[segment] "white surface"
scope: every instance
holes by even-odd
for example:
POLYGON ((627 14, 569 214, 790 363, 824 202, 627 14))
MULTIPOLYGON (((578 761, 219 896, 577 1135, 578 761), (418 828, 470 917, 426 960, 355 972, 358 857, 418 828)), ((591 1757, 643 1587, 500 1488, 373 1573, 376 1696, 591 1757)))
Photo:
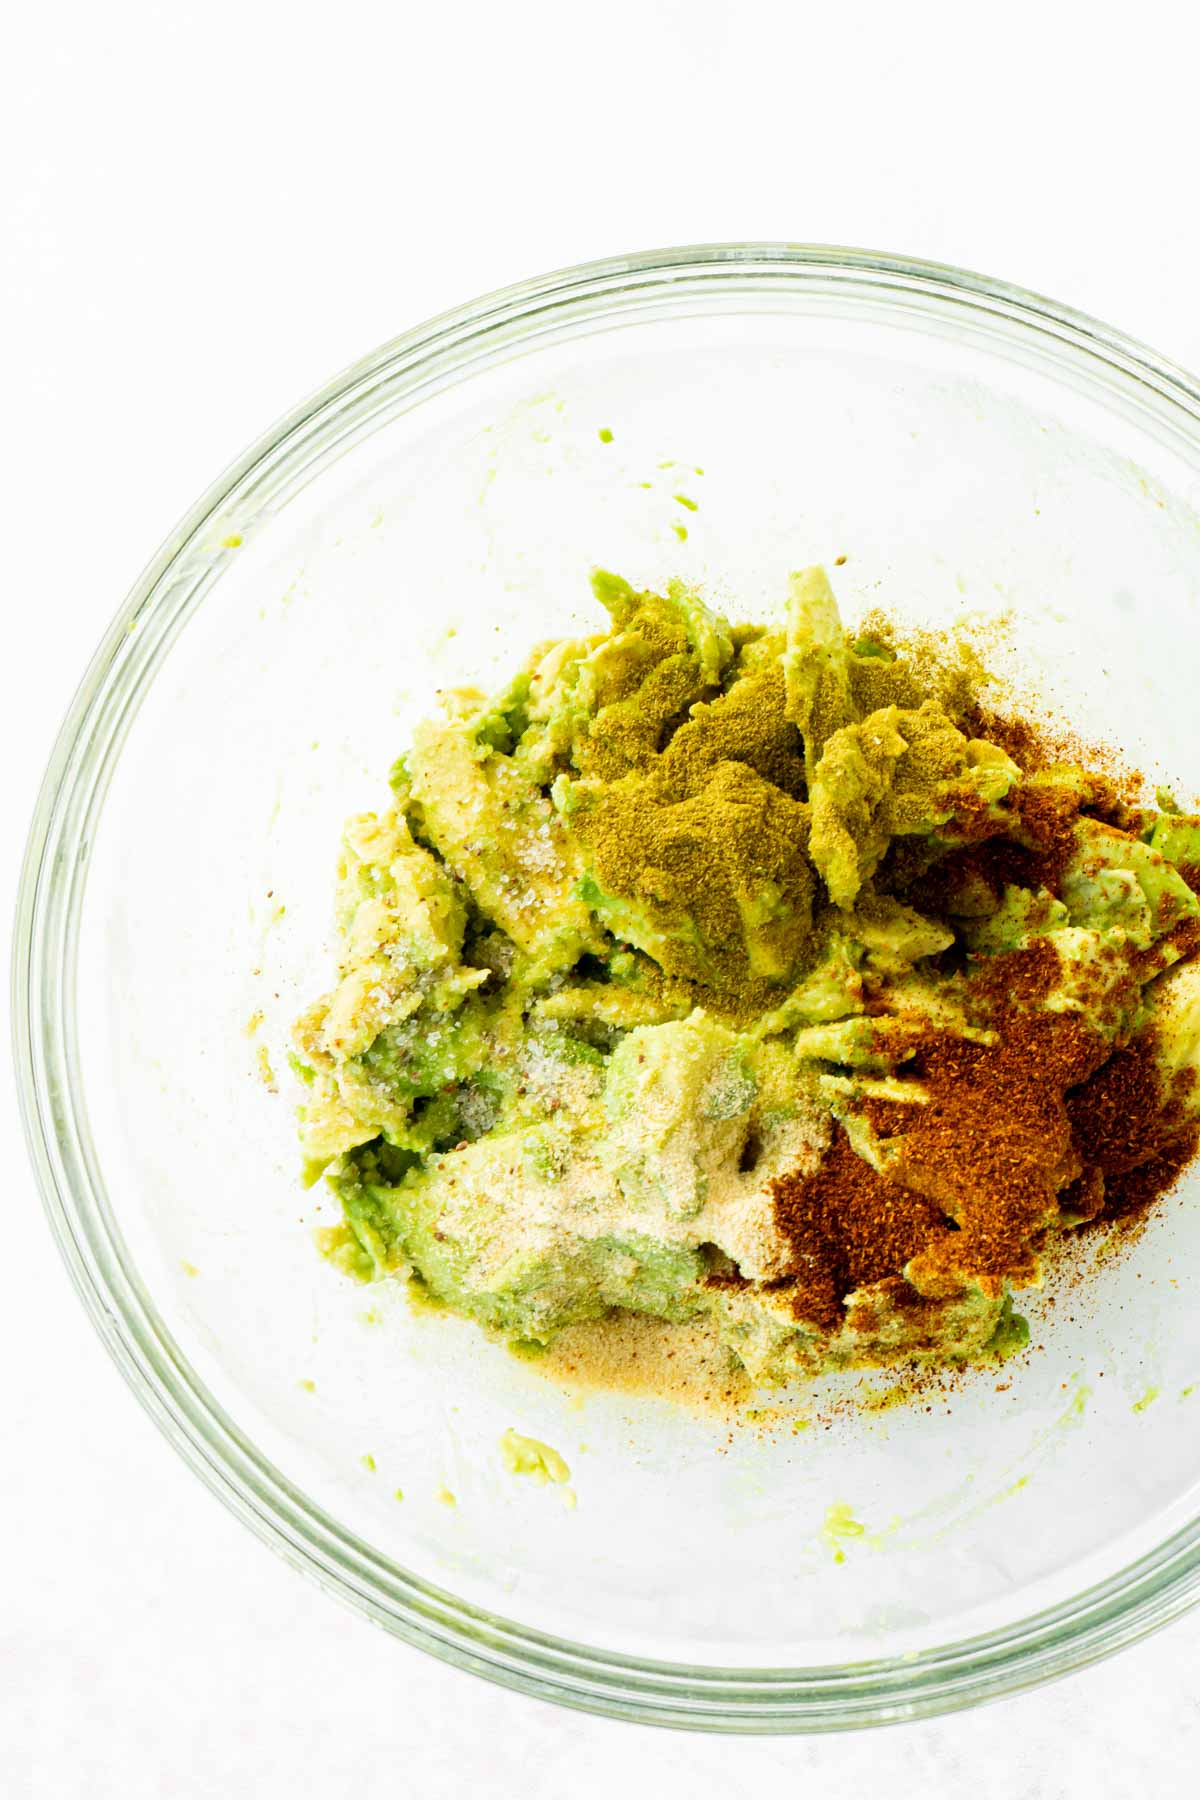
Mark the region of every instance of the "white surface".
MULTIPOLYGON (((1200 362, 1191 195, 1178 184, 1194 162, 1190 48, 1177 39, 1178 8, 1145 4, 1126 23, 1138 46, 1106 34, 1087 44, 1068 9, 1007 7, 986 50, 969 41, 971 9, 842 7, 835 25, 804 22, 800 8, 622 0, 585 14, 561 5, 461 6, 420 24, 395 7, 116 4, 21 10, 0 63, 0 320, 7 349, 6 665, 0 851, 10 891, 35 783, 58 718, 102 625, 157 540, 218 468, 299 395, 394 330, 497 283, 582 257, 662 242, 754 235, 856 242, 925 254, 1001 273, 1107 316, 1195 368, 1200 362)), ((1200 1616, 1056 1689, 956 1719, 837 1741, 726 1742, 669 1736, 569 1715, 486 1688, 369 1631, 274 1560, 203 1492, 157 1436, 99 1350, 49 1245, 6 1094, 0 1124, 9 1175, 0 1335, 8 1405, 0 1469, 4 1609, 0 1618, 0 1792, 100 1799, 323 1792, 598 1796, 619 1789, 746 1795, 770 1777, 858 1792, 881 1761, 931 1800, 962 1791, 1105 1800, 1145 1785, 1164 1797, 1194 1793, 1200 1722, 1194 1683, 1200 1616)))

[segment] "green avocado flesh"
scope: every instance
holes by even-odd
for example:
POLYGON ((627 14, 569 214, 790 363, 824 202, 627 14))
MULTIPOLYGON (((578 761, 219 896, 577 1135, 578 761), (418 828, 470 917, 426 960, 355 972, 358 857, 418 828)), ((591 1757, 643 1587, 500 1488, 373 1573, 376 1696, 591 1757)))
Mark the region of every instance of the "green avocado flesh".
MULTIPOLYGON (((609 625, 591 636, 537 645, 503 692, 451 691, 392 770, 390 806, 347 822, 337 884, 338 980, 295 1026, 301 1141, 310 1179, 324 1177, 340 1201, 342 1222, 322 1234, 325 1253, 356 1278, 410 1277, 431 1298, 512 1341, 546 1345, 568 1326, 627 1311, 711 1330, 759 1384, 867 1364, 955 1363, 1008 1354, 1024 1340, 1006 1278, 923 1279, 920 1259, 841 1284, 832 1318, 796 1299, 805 1254, 778 1201, 782 1183, 820 1172, 835 1149, 886 1169, 866 1103, 922 1103, 912 1047, 932 1030, 970 1045, 991 1042, 997 960, 1049 945, 1058 976, 1029 1006, 1078 1018, 1106 1054, 1151 1033, 1164 1087, 1195 1059, 1200 1009, 1180 931, 1200 908, 1180 869, 1200 861, 1200 822, 1174 808, 1102 818, 1091 773, 1068 764, 1027 768, 979 729, 980 668, 965 651, 912 652, 883 625, 858 638, 845 630, 823 570, 794 575, 781 627, 731 625, 682 584, 652 595, 604 573, 593 584, 609 625), (1052 885, 1032 875, 1030 821, 1056 805, 1065 821, 1052 885), (1012 852, 1006 879, 985 881, 964 848, 980 843, 1012 852)), ((1065 1166, 1029 1254, 1030 1281, 1048 1229, 1076 1223, 1065 1191, 1079 1171, 1065 1166)))

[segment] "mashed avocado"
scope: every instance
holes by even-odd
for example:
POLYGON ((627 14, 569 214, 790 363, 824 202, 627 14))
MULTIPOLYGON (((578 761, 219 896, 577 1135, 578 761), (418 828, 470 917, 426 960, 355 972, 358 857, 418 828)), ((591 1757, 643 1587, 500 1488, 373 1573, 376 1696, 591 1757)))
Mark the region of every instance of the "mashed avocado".
POLYGON ((979 670, 967 653, 906 648, 883 625, 858 638, 846 631, 820 569, 793 576, 784 629, 729 624, 682 584, 656 596, 603 573, 593 583, 610 625, 590 636, 538 645, 502 693, 453 692, 392 770, 392 805, 348 822, 338 874, 339 978, 295 1027, 304 1157, 339 1196, 343 1223, 323 1235, 326 1252, 360 1279, 408 1276, 439 1301, 514 1342, 541 1346, 580 1322, 631 1313, 712 1330, 756 1382, 863 1364, 960 1361, 1009 1352, 1022 1338, 1010 1291, 1036 1280, 1049 1238, 1121 1207, 1133 1170, 1190 1149, 1200 992, 1189 965, 1200 907, 1185 876, 1200 859, 1200 824, 1162 795, 1158 811, 1140 808, 1097 771, 1008 748, 979 705, 979 670), (1104 1132, 1137 1065, 1145 1156, 1114 1163, 1104 1132))

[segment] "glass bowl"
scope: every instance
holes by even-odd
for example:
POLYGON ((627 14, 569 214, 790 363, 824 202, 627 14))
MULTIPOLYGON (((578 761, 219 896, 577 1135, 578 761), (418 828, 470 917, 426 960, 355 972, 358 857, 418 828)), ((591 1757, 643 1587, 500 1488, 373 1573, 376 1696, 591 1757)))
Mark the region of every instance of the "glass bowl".
POLYGON ((16 1047, 30 1146, 55 1233, 101 1336, 149 1411, 207 1484, 287 1559, 392 1631, 459 1666, 551 1700, 643 1721, 743 1731, 830 1729, 928 1714, 1041 1682, 1131 1641, 1192 1603, 1200 1565, 1200 1216, 1192 1180, 1092 1279, 1031 1296, 1032 1349, 1007 1367, 894 1409, 881 1379, 826 1384, 796 1416, 734 1427, 645 1396, 569 1393, 456 1319, 414 1309, 397 1287, 357 1288, 316 1255, 311 1235, 331 1206, 299 1183, 286 1048, 289 1019, 329 981, 332 876, 342 817, 384 801, 387 769, 438 685, 498 679, 531 642, 595 619, 587 575, 598 562, 650 587, 674 574, 699 581, 736 616, 776 610, 792 566, 833 564, 847 617, 879 603, 916 622, 1009 619, 1016 664, 1089 735, 1115 737, 1147 774, 1200 783, 1192 638, 1200 579, 1200 395, 1188 377, 1108 328, 1011 287, 946 268, 837 249, 737 244, 589 264, 488 297, 396 339, 284 419, 205 495, 148 566, 95 655, 54 751, 32 828, 15 940, 16 1047), (496 1442, 509 1425, 553 1444, 570 1464, 577 1507, 505 1471, 496 1442))

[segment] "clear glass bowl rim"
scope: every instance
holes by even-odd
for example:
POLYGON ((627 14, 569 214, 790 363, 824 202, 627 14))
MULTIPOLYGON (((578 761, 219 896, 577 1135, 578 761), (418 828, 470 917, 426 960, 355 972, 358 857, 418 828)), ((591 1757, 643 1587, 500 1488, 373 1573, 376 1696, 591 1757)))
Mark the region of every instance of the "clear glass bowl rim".
POLYGON ((406 1641, 458 1667, 543 1699, 638 1722, 734 1732, 829 1731, 933 1715, 1034 1686, 1110 1654, 1182 1613, 1200 1597, 1200 1517, 1108 1580, 1017 1624, 918 1655, 820 1668, 715 1668, 647 1661, 557 1639, 458 1601, 450 1592, 419 1580, 339 1526, 265 1459, 205 1390, 149 1299, 124 1246, 90 1139, 74 1025, 73 991, 88 842, 131 719, 166 651, 221 570, 219 524, 272 504, 397 411, 519 349, 627 317, 671 316, 821 295, 827 304, 921 313, 953 332, 956 319, 1091 386, 1130 395, 1200 466, 1200 388, 1192 377, 1145 346, 1088 316, 998 280, 931 262, 835 246, 736 242, 653 251, 579 265, 494 292, 406 332, 352 366, 278 422, 215 482, 172 532, 138 579, 94 655, 56 739, 33 816, 19 890, 12 960, 13 1038, 19 1097, 29 1150, 52 1230, 92 1322, 138 1398, 188 1464, 236 1514, 290 1563, 406 1641))

